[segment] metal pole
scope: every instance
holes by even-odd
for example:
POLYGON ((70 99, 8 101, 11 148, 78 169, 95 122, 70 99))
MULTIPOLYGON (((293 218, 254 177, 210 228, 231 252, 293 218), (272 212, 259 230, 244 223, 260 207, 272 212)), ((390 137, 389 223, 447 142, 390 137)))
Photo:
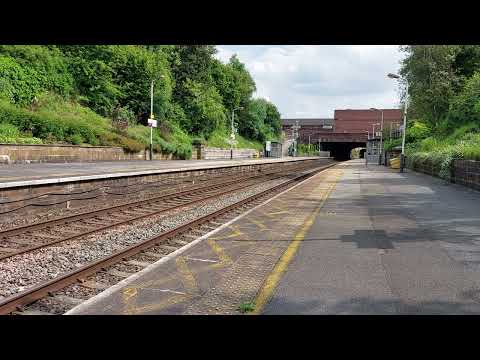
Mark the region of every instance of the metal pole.
POLYGON ((232 109, 231 127, 231 135, 230 152, 230 159, 233 159, 233 141, 234 127, 233 123, 234 119, 234 109, 232 109))
MULTIPOLYGON (((151 125, 150 130, 150 159, 152 162, 153 158, 153 128, 151 125)), ((151 105, 150 118, 152 119, 154 118, 153 109, 153 92, 154 80, 152 80, 151 85, 151 105)))
POLYGON ((408 81, 407 79, 406 86, 406 93, 405 106, 403 124, 403 133, 402 146, 401 161, 400 168, 400 172, 404 172, 405 160, 405 147, 406 127, 407 116, 408 100, 408 81))
POLYGON ((383 164, 382 163, 383 151, 383 131, 384 117, 384 113, 382 109, 381 112, 381 134, 379 154, 379 165, 383 164))

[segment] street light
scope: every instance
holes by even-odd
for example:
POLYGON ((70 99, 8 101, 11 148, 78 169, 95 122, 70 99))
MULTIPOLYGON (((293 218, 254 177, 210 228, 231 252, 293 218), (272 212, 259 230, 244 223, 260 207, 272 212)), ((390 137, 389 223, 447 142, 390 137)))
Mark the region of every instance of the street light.
POLYGON ((375 111, 380 111, 381 113, 381 132, 380 147, 379 164, 380 166, 382 162, 383 150, 383 134, 384 116, 384 111, 379 109, 374 108, 370 108, 370 110, 375 111))
POLYGON ((232 109, 231 127, 231 131, 230 148, 230 152, 231 154, 230 159, 233 159, 233 145, 235 138, 234 119, 234 112, 238 110, 243 110, 243 107, 240 107, 232 109))
MULTIPOLYGON (((154 120, 153 108, 154 80, 152 79, 151 83, 150 96, 151 94, 150 109, 150 119, 154 120)), ((153 129, 154 125, 155 127, 157 126, 153 124, 149 124, 150 128, 150 160, 153 160, 153 129)), ((160 75, 160 78, 164 79, 164 75, 160 75)))
MULTIPOLYGON (((400 172, 404 172, 405 154, 405 144, 406 128, 408 101, 408 80, 406 80, 406 94, 405 105, 403 123, 403 130, 402 145, 402 149, 400 167, 400 172)), ((400 75, 390 73, 386 76, 392 79, 400 79, 400 75)))

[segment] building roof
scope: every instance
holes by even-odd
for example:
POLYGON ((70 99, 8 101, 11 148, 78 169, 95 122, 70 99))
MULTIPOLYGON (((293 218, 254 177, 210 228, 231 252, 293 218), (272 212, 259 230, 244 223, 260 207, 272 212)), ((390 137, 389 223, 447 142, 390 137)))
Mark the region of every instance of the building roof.
POLYGON ((332 124, 334 119, 332 118, 289 118, 287 119, 281 119, 282 126, 283 125, 295 125, 296 121, 298 121, 300 126, 303 125, 322 125, 326 123, 328 124, 332 124))

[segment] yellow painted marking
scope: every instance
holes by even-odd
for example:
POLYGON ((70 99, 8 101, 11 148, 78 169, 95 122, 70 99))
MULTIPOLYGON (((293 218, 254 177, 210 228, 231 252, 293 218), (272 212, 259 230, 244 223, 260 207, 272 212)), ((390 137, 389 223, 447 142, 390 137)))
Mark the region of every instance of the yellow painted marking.
POLYGON ((124 310, 123 313, 126 314, 132 314, 135 310, 135 303, 136 297, 138 293, 137 288, 133 287, 128 287, 124 289, 123 288, 122 298, 124 306, 124 310))
POLYGON ((290 212, 286 211, 270 212, 260 211, 262 214, 268 217, 273 219, 274 217, 275 219, 276 215, 280 215, 282 214, 288 213, 290 212))
POLYGON ((207 242, 219 258, 221 262, 210 265, 208 266, 211 268, 217 268, 226 266, 232 263, 233 263, 232 259, 227 255, 222 247, 217 244, 214 239, 209 238, 211 239, 207 239, 207 242))
POLYGON ((185 257, 179 255, 176 259, 176 263, 179 274, 180 273, 181 277, 181 281, 183 284, 186 290, 192 293, 197 293, 198 291, 197 283, 193 274, 189 268, 186 262, 185 257))
POLYGON ((282 276, 299 248, 300 242, 304 239, 307 232, 313 224, 318 214, 333 190, 341 175, 341 172, 336 179, 332 181, 332 185, 330 187, 321 199, 321 202, 305 221, 279 260, 270 274, 269 274, 255 300, 255 310, 251 314, 259 314, 262 310, 273 294, 282 276))
POLYGON ((132 315, 146 313, 146 312, 157 311, 161 310, 167 307, 187 300, 192 298, 192 296, 186 295, 175 295, 162 301, 158 303, 155 303, 142 306, 133 308, 128 314, 132 315))
POLYGON ((262 221, 253 219, 248 219, 250 222, 256 225, 260 228, 260 231, 264 231, 269 230, 263 223, 262 221))
POLYGON ((209 239, 218 240, 230 238, 238 237, 245 234, 239 230, 238 226, 229 226, 229 228, 233 231, 228 235, 213 236, 209 237, 209 239))

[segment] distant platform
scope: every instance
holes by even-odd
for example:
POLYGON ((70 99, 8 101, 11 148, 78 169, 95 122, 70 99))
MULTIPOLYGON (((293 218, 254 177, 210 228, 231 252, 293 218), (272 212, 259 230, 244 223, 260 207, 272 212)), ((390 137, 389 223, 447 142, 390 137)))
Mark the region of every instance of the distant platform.
POLYGON ((283 158, 245 159, 237 160, 165 160, 143 161, 134 160, 130 161, 83 162, 71 163, 45 163, 0 165, 0 189, 73 182, 135 176, 148 175, 172 172, 178 172, 217 168, 259 164, 298 161, 314 159, 321 159, 321 157, 285 157, 283 158))

